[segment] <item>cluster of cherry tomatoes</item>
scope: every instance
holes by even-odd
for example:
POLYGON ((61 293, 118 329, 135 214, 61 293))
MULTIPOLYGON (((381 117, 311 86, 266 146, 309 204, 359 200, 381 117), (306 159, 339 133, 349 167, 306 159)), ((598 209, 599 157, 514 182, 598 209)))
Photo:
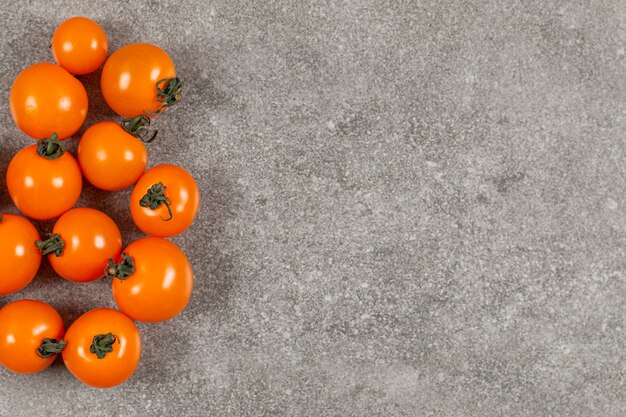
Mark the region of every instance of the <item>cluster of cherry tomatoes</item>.
POLYGON ((63 320, 54 308, 38 300, 21 300, 5 305, 0 311, 0 364, 16 373, 36 373, 48 367, 60 352, 67 369, 84 384, 96 387, 112 387, 125 381, 136 369, 141 351, 141 337, 133 321, 156 322, 171 319, 184 309, 192 292, 193 274, 187 257, 175 244, 165 239, 181 233, 190 226, 198 210, 199 192, 193 177, 181 167, 169 164, 158 165, 146 170, 148 157, 144 143, 153 140, 156 134, 149 130, 151 119, 181 99, 182 84, 168 55, 157 46, 141 43, 124 46, 108 56, 107 35, 95 21, 76 16, 64 22, 56 29, 52 41, 52 50, 56 63, 38 63, 23 70, 14 81, 10 94, 10 112, 19 129, 38 142, 21 150, 12 158, 7 171, 7 190, 14 204, 25 216, 37 220, 58 219, 51 232, 42 237, 30 221, 20 215, 4 214, 0 215, 0 296, 21 290, 36 276, 43 256, 47 257, 54 271, 67 280, 84 283, 107 277, 112 279, 112 293, 119 310, 103 308, 92 310, 81 316, 65 331, 63 320), (92 208, 73 208, 81 193, 83 177, 95 187, 110 191, 123 189, 134 185, 130 200, 130 213, 134 222, 148 237, 133 241, 122 251, 122 237, 116 223, 103 212, 92 208), (78 146, 78 162, 66 149, 63 141, 76 133, 84 123, 88 109, 88 97, 82 83, 74 76, 91 73, 103 64, 101 90, 107 104, 124 119, 120 122, 105 121, 94 124, 84 132, 78 146))

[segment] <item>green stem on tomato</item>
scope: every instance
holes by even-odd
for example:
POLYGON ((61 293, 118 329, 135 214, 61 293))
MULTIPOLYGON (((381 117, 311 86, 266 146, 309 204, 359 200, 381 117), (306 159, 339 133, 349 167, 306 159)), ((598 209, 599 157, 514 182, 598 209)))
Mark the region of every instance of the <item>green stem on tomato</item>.
POLYGON ((60 352, 64 349, 66 345, 65 341, 52 338, 45 338, 37 349, 38 356, 45 359, 53 356, 60 352))
POLYGON ((35 244, 39 250, 42 255, 48 255, 54 253, 58 257, 62 255, 64 247, 64 243, 62 239, 59 234, 55 234, 47 233, 48 239, 44 240, 36 240, 35 244))
POLYGON ((108 263, 105 269, 105 276, 111 278, 117 278, 121 280, 125 280, 126 279, 135 272, 135 267, 134 262, 132 257, 123 252, 121 255, 123 257, 119 263, 115 263, 113 259, 109 259, 108 263))
POLYGON ((106 334, 99 334, 94 336, 92 344, 90 347, 90 352, 96 355, 98 359, 102 359, 109 353, 113 351, 113 345, 118 339, 117 337, 110 332, 106 334))
POLYGON ((58 140, 58 136, 55 132, 48 138, 41 139, 38 143, 37 148, 37 153, 41 156, 48 159, 52 160, 61 157, 65 152, 65 148, 62 142, 58 140))
POLYGON ((152 142, 156 137, 158 133, 158 129, 150 132, 149 128, 151 121, 149 117, 145 115, 140 115, 133 118, 124 118, 120 123, 123 129, 128 133, 146 143, 152 142))
POLYGON ((146 194, 143 196, 139 202, 140 206, 145 208, 149 207, 150 209, 155 210, 163 204, 165 205, 167 209, 170 217, 166 219, 161 217, 162 220, 167 221, 171 220, 173 218, 173 214, 171 208, 171 200, 165 194, 167 187, 161 182, 157 182, 159 183, 154 184, 148 189, 146 194))

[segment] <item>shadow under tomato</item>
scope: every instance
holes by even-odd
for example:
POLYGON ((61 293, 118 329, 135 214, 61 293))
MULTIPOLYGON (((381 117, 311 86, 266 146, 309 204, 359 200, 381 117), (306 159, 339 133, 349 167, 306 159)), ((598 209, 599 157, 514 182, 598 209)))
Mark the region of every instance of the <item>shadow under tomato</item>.
POLYGON ((201 193, 201 202, 197 217, 187 232, 174 239, 176 243, 187 250, 187 255, 194 270, 194 290, 185 313, 192 317, 208 311, 217 311, 225 307, 228 303, 234 283, 237 279, 232 239, 225 235, 225 227, 228 222, 233 220, 236 212, 236 206, 242 197, 235 194, 234 184, 217 169, 210 169, 195 175, 201 193))
POLYGON ((84 86, 87 92, 89 105, 88 113, 85 121, 80 130, 73 136, 77 141, 89 127, 98 122, 107 121, 118 121, 122 118, 116 114, 107 104, 102 95, 100 84, 100 79, 102 71, 102 67, 95 72, 77 77, 84 86))
POLYGON ((123 247, 125 247, 130 243, 138 238, 143 237, 143 233, 139 230, 133 221, 129 210, 130 196, 133 188, 132 186, 122 190, 111 192, 98 189, 84 179, 82 194, 77 203, 77 207, 90 207, 102 211, 114 220, 120 230, 123 240, 123 247))

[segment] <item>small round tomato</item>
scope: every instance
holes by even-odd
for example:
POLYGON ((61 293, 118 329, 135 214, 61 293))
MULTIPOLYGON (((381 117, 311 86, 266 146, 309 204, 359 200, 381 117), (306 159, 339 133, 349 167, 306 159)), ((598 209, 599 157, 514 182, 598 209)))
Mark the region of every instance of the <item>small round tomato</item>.
MULTIPOLYGON (((97 188, 110 191, 123 189, 136 183, 146 169, 147 161, 147 151, 142 141, 138 139, 142 135, 136 130, 125 130, 133 120, 125 119, 126 124, 122 125, 112 122, 102 122, 94 124, 82 136, 78 149, 78 160, 83 173, 86 179, 97 188)), ((148 125, 150 120, 145 116, 138 116, 148 125)), ((143 125, 140 129, 147 129, 143 125)))
POLYGON ((52 267, 61 277, 74 282, 90 282, 103 277, 109 259, 119 257, 121 250, 122 240, 120 232, 114 221, 104 213, 92 208, 76 208, 67 212, 59 218, 53 229, 53 233, 48 235, 48 239, 44 241, 38 240, 36 244, 42 254, 47 255, 52 267))
POLYGON ((54 33, 52 40, 52 51, 55 61, 62 67, 71 73, 80 75, 90 73, 98 69, 104 62, 106 58, 108 50, 108 43, 106 35, 103 29, 93 20, 83 17, 74 17, 68 19, 58 26, 54 33))
POLYGON ((107 60, 103 68, 101 79, 101 88, 103 96, 108 105, 117 113, 126 118, 130 118, 146 113, 150 118, 165 108, 175 104, 182 98, 182 82, 176 76, 174 64, 165 51, 154 45, 143 43, 138 43, 124 46, 113 53, 107 60))
POLYGON ((19 129, 29 136, 36 139, 49 138, 55 133, 60 140, 70 137, 81 127, 87 114, 88 106, 88 98, 84 87, 77 79, 60 66, 50 63, 39 63, 28 67, 19 74, 12 85, 10 93, 10 112, 19 129))
POLYGON ((173 243, 161 238, 147 237, 138 240, 130 244, 125 250, 117 264, 111 260, 107 269, 107 276, 113 277, 112 288, 114 298, 119 308, 132 319, 145 322, 158 322, 168 320, 176 316, 185 308, 191 295, 193 284, 193 274, 191 266, 185 254, 173 243))
POLYGON ((82 178, 79 165, 69 152, 64 151, 63 144, 55 140, 54 138, 43 140, 37 144, 26 147, 17 153, 12 159, 9 165, 6 178, 8 191, 14 203, 20 211, 29 217, 40 220, 48 220, 59 216, 74 206, 80 195, 82 188, 82 178))
POLYGON ((87 385, 98 388, 108 388, 116 386, 126 381, 134 372, 138 364, 141 353, 141 336, 133 321, 121 312, 106 308, 100 308, 89 311, 77 319, 68 329, 65 336, 66 345, 62 354, 63 360, 68 370, 79 380, 87 385))
POLYGON ((64 335, 64 326, 62 318, 54 308, 44 302, 33 300, 19 300, 6 305, 0 310, 0 363, 6 368, 17 373, 31 374, 39 372, 51 365, 57 355, 65 346, 65 342, 61 340, 64 335))
POLYGON ((131 193, 130 204, 131 215, 136 225, 146 234, 159 237, 169 237, 179 234, 189 227, 193 221, 197 212, 199 204, 199 191, 193 177, 185 170, 179 166, 168 164, 162 164, 149 169, 139 180, 131 193))
POLYGON ((21 216, 10 214, 1 214, 0 219, 0 270, 0 295, 6 295, 17 291, 23 288, 30 283, 35 276, 39 268, 41 261, 41 256, 34 242, 40 239, 39 234, 35 228, 28 220, 21 216))

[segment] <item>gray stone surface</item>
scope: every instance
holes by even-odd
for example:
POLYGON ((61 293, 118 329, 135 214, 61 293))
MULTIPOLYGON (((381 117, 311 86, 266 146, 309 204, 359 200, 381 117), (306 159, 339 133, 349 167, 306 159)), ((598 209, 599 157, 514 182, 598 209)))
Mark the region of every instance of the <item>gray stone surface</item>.
MULTIPOLYGON (((10 157, 29 142, 10 119, 7 96, 13 78, 24 66, 52 58, 48 48, 54 27, 67 17, 84 14, 102 23, 113 49, 137 41, 155 42, 170 53, 187 83, 185 101, 160 118, 161 138, 149 148, 150 164, 177 162, 197 176, 203 199, 198 218, 188 233, 174 239, 188 254, 196 272, 195 290, 186 312, 168 323, 140 326, 145 346, 138 372, 123 387, 100 391, 83 387, 58 363, 36 376, 16 376, 0 370, 0 415, 127 416, 622 416, 626 415, 625 359, 626 263, 626 4, 623 0, 589 1, 285 1, 79 2, 53 0, 2 4, 3 33, 0 42, 0 175, 4 175, 10 157)), ((19 294, 2 298, 0 305, 19 298, 39 298, 57 307, 68 323, 92 307, 113 306, 109 281, 78 285, 60 280, 46 264, 35 282, 19 294)), ((109 195, 86 186, 80 205, 102 208, 119 222, 127 243, 140 236, 127 213, 129 191, 109 195)), ((114 116, 99 98, 98 74, 81 78, 90 90, 91 106, 88 124, 114 116)), ((14 211, 4 190, 1 210, 14 211)))

